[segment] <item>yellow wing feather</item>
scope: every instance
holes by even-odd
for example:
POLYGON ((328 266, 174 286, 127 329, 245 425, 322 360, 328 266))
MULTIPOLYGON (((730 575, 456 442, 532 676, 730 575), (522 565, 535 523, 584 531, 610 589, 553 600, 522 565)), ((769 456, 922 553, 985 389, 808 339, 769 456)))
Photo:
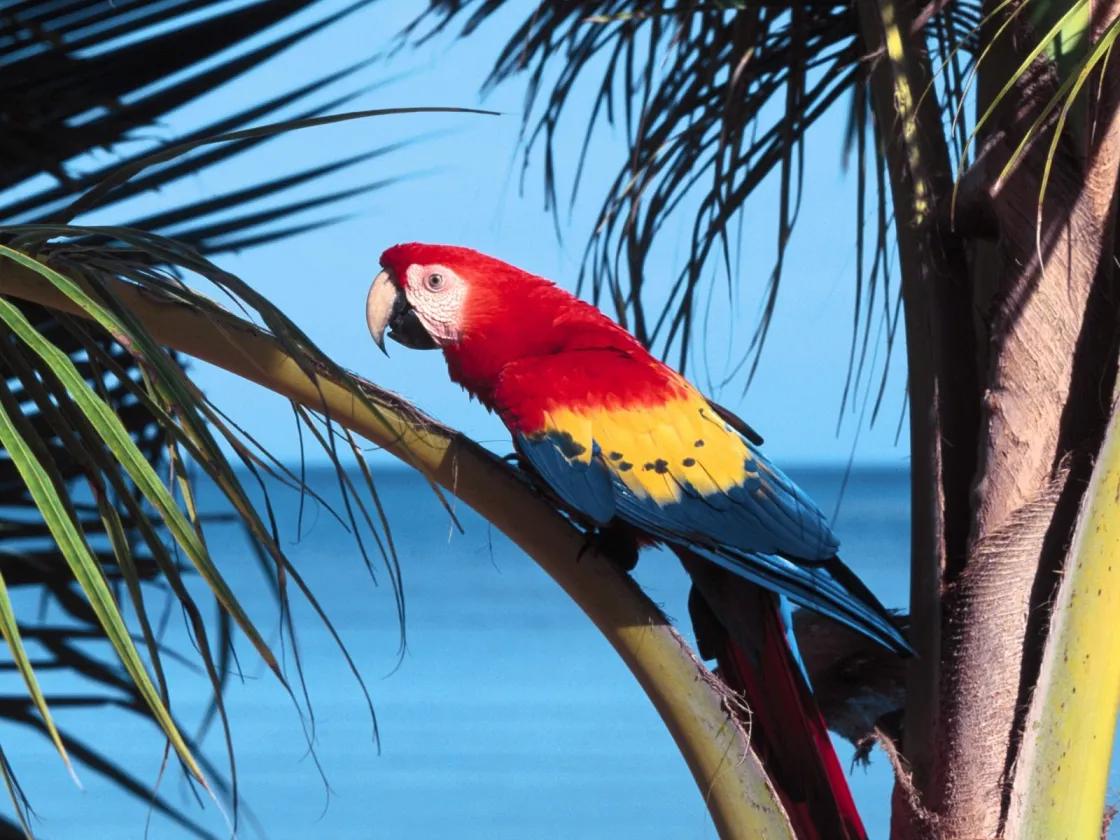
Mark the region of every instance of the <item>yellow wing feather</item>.
MULTIPOLYGON (((720 419, 698 393, 691 391, 680 398, 655 406, 632 408, 552 409, 548 417, 551 428, 567 431, 578 441, 593 441, 599 445, 604 464, 640 499, 651 499, 661 506, 681 500, 682 484, 687 483, 702 495, 711 495, 738 486, 755 473, 750 452, 743 440, 720 419)), ((581 460, 589 459, 591 454, 589 445, 587 453, 581 453, 581 460)))

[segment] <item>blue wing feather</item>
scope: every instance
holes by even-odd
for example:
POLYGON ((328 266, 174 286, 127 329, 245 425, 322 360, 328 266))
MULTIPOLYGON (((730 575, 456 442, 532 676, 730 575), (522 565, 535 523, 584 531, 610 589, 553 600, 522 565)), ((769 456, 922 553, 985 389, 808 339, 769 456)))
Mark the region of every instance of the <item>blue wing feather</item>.
POLYGON ((750 581, 788 597, 793 602, 828 616, 869 636, 892 650, 910 653, 910 647, 879 602, 834 555, 808 564, 773 554, 738 548, 744 541, 740 534, 732 541, 720 539, 729 522, 726 512, 711 508, 698 498, 686 498, 677 504, 662 506, 637 497, 620 482, 615 481, 616 515, 667 543, 680 545, 750 581))
POLYGON ((599 525, 605 525, 616 515, 614 491, 609 473, 598 456, 598 447, 594 446, 591 458, 585 461, 568 457, 564 451, 565 441, 553 433, 538 436, 516 435, 515 440, 517 448, 549 486, 566 504, 599 525))
POLYGON ((910 650, 889 615, 870 592, 836 557, 838 543, 821 511, 802 490, 748 443, 746 478, 715 493, 701 493, 688 481, 687 472, 668 468, 655 472, 680 487, 679 499, 668 503, 637 494, 628 487, 616 463, 604 458, 591 426, 584 430, 588 440, 574 440, 570 434, 558 431, 529 436, 515 435, 516 446, 538 474, 565 504, 597 525, 606 525, 616 517, 667 543, 684 547, 759 585, 789 597, 791 601, 833 618, 900 652, 910 650))

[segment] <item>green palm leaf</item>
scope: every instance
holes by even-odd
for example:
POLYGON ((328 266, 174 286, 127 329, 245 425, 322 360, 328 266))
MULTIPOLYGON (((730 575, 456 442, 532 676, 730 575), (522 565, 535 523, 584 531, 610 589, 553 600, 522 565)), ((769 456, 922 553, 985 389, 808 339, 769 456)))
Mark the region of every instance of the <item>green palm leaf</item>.
POLYGON ((53 720, 33 669, 26 653, 17 621, 3 576, 0 573, 0 633, 8 644, 13 659, 27 687, 28 692, 40 714, 50 737, 76 784, 77 778, 67 752, 53 720))
POLYGON ((161 728, 192 775, 209 789, 202 771, 175 724, 140 658, 100 566, 79 528, 65 492, 42 447, 34 445, 33 432, 6 390, 0 391, 0 442, 15 464, 76 580, 87 598, 108 638, 161 728))

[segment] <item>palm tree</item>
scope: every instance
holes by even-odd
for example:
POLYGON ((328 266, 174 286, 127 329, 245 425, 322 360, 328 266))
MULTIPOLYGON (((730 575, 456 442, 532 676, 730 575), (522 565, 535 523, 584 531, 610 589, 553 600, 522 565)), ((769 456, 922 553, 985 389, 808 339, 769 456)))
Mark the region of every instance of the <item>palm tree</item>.
MULTIPOLYGON (((905 710, 876 720, 873 732, 896 766, 893 831, 897 837, 1080 836, 1099 832, 1117 696, 1117 663, 1105 628, 1116 589, 1110 564, 1115 548, 1117 441, 1109 435, 1117 357, 1114 217, 1120 148, 1114 128, 1117 73, 1107 59, 1118 30, 1115 9, 1081 2, 901 5, 889 1, 693 4, 643 10, 618 2, 541 4, 513 34, 495 62, 495 84, 528 72, 526 155, 543 154, 547 193, 559 205, 551 139, 579 80, 600 72, 600 94, 587 122, 618 118, 628 131, 630 150, 607 192, 583 268, 588 290, 648 344, 685 367, 697 340, 697 300, 714 267, 736 282, 735 228, 753 191, 771 173, 780 180, 776 263, 768 281, 768 301, 742 375, 752 374, 781 282, 784 249, 801 201, 812 197, 799 175, 802 143, 820 116, 847 96, 851 107, 848 145, 857 162, 857 302, 847 394, 884 387, 864 370, 876 323, 893 342, 900 310, 906 337, 912 479, 911 635, 919 655, 907 664, 905 710), (648 311, 645 260, 667 219, 692 218, 691 254, 663 308, 648 311), (895 258, 902 288, 889 285, 895 258)), ((146 629, 141 581, 157 576, 175 590, 177 571, 163 559, 157 526, 166 529, 205 577, 227 617, 254 641, 260 637, 212 568, 185 483, 176 497, 149 466, 158 451, 175 464, 193 461, 214 478, 284 581, 294 572, 214 441, 226 435, 251 469, 274 469, 193 387, 165 346, 210 360, 266 385, 320 414, 302 414, 340 468, 340 426, 378 441, 471 503, 539 560, 584 607, 635 671, 676 736, 725 836, 791 836, 779 799, 723 696, 653 607, 604 556, 573 566, 582 538, 493 457, 325 359, 289 319, 209 259, 228 230, 161 237, 162 218, 113 229, 61 225, 58 211, 9 210, 0 270, 6 390, 0 396, 0 441, 8 455, 10 496, 43 515, 35 527, 59 546, 49 565, 60 598, 81 587, 89 626, 109 635, 131 678, 134 707, 152 713, 196 777, 207 777, 169 712, 155 641, 146 629), (183 284, 173 269, 214 282, 259 316, 267 333, 221 311, 183 284), (124 581, 156 679, 149 677, 106 580, 110 574, 124 581), (72 502, 75 476, 92 484, 96 504, 87 510, 72 502), (93 525, 106 535, 101 556, 83 536, 93 525), (110 418, 133 404, 143 407, 125 427, 110 418), (746 758, 730 770, 722 758, 731 748, 746 758)), ((199 147, 191 142, 262 118, 247 111, 238 122, 207 128, 186 144, 128 164, 110 181, 61 182, 49 202, 85 191, 78 210, 152 185, 151 175, 259 140, 274 129, 199 147)), ((25 173, 54 172, 79 147, 61 124, 36 141, 13 144, 25 173)), ((436 3, 404 37, 425 37, 465 15, 464 37, 503 4, 436 3)), ((49 708, 20 652, 23 627, 0 597, 0 622, 29 688, 30 705, 50 730, 49 708)), ((110 107, 98 143, 108 143, 149 115, 110 107)), ((200 643, 220 713, 221 669, 200 643)), ((16 9, 50 19, 58 4, 28 2, 16 9)), ((279 217, 278 213, 234 229, 244 242, 268 237, 240 232, 279 217)), ((4 116, 17 125, 39 98, 4 116)), ((41 566, 31 566, 33 585, 49 586, 41 566)), ((18 802, 18 788, 5 758, 0 765, 18 802)), ((259 3, 258 14, 300 4, 259 3)))

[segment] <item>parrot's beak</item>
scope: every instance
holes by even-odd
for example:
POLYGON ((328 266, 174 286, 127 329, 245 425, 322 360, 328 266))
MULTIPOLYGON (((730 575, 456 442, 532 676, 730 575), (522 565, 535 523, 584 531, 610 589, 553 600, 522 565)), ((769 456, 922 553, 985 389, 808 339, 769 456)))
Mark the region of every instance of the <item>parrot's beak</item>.
POLYGON ((407 347, 415 349, 434 349, 438 346, 425 329, 403 293, 388 270, 383 270, 376 277, 367 296, 366 313, 368 327, 377 346, 387 355, 384 340, 387 329, 390 338, 407 347))

